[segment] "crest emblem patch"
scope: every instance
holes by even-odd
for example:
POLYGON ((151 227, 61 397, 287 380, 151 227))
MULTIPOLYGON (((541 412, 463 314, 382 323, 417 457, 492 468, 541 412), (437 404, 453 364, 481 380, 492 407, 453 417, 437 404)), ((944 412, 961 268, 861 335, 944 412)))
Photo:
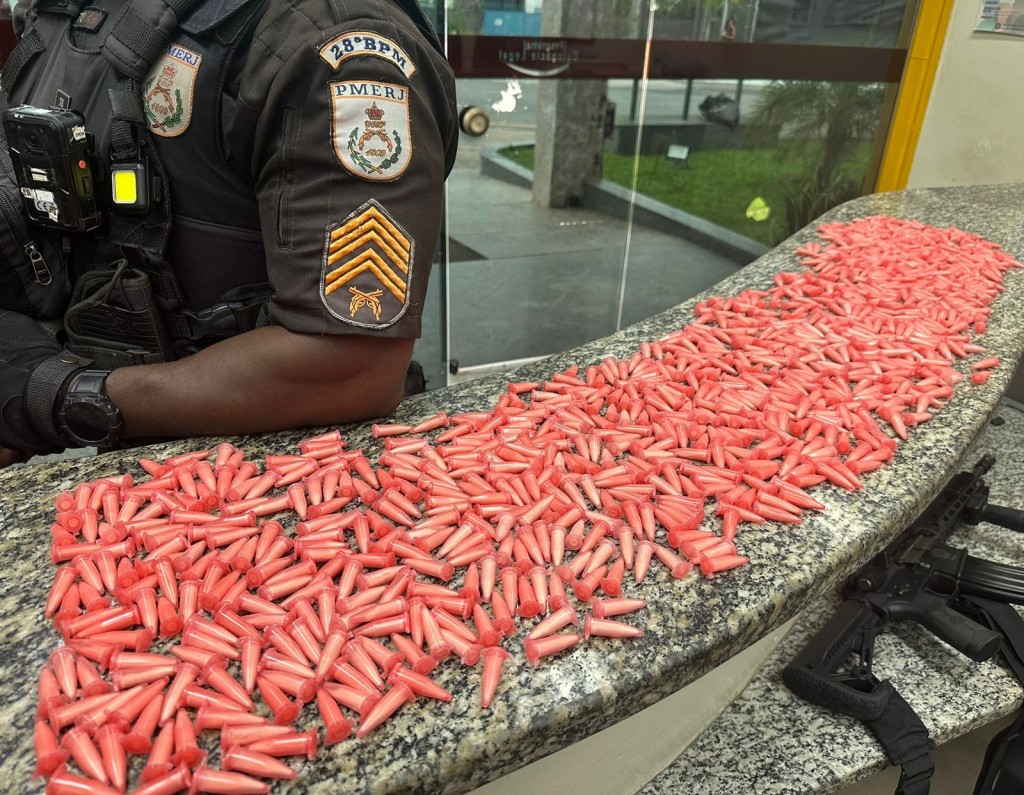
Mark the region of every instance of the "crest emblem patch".
POLYGON ((150 129, 153 133, 166 137, 174 137, 185 132, 191 121, 194 88, 202 58, 200 54, 172 43, 166 49, 163 55, 152 67, 142 87, 142 96, 145 115, 150 129))
POLYGON ((351 325, 367 328, 385 328, 395 323, 406 311, 409 301, 408 285, 412 274, 413 241, 376 200, 369 200, 343 221, 327 227, 320 291, 322 301, 332 315, 351 325))
POLYGON ((333 127, 332 136, 336 155, 344 167, 355 176, 372 181, 389 181, 398 178, 410 164, 412 153, 409 108, 409 92, 406 86, 370 81, 343 81, 329 83, 333 107, 333 127))

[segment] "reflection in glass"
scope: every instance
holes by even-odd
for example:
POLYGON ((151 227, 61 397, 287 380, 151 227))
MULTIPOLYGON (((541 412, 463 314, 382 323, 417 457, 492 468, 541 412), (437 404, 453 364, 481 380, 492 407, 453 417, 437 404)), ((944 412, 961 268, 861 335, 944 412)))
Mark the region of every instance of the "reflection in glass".
POLYGON ((850 46, 894 47, 898 44, 908 4, 905 0, 763 0, 742 5, 756 9, 756 35, 751 41, 778 43, 824 44, 850 46))
MULTIPOLYGON (((661 101, 649 102, 643 128, 644 141, 638 152, 638 193, 770 246, 774 245, 829 209, 871 189, 865 183, 885 97, 885 85, 805 81, 746 81, 741 101, 734 109, 739 123, 732 124, 733 116, 702 112, 709 101, 728 96, 729 81, 703 81, 694 92, 694 102, 702 107, 701 115, 687 122, 663 112, 666 105, 677 105, 682 91, 676 81, 655 81, 647 89, 661 101), (669 149, 686 145, 688 153, 685 164, 671 161, 669 149), (768 206, 768 213, 747 210, 757 200, 768 206)), ((604 157, 604 178, 627 186, 632 175, 636 148, 634 127, 624 120, 604 157)))
MULTIPOLYGON (((610 39, 642 39, 646 37, 649 17, 653 5, 655 38, 674 41, 735 41, 735 42, 841 44, 842 46, 896 47, 909 3, 906 0, 600 0, 607 17, 600 36, 610 39)), ((446 12, 447 30, 450 35, 542 36, 542 13, 560 5, 563 0, 449 0, 440 12, 446 12)), ((439 3, 422 3, 432 19, 446 14, 439 13, 439 3)))
POLYGON ((778 162, 799 163, 799 171, 781 183, 781 192, 785 202, 784 225, 774 242, 795 232, 828 210, 865 192, 864 182, 868 167, 871 145, 878 129, 885 88, 876 84, 834 83, 803 81, 776 81, 766 87, 761 104, 751 120, 754 142, 777 137, 778 162))
POLYGON ((539 357, 575 347, 674 306, 715 284, 831 207, 871 189, 895 82, 898 77, 904 42, 917 6, 912 0, 598 0, 441 0, 426 7, 471 76, 458 78, 459 109, 487 114, 480 136, 463 135, 447 197, 446 281, 433 280, 430 301, 440 306, 441 337, 451 340, 430 387, 445 385, 448 370, 466 370, 539 357), (882 68, 864 75, 865 54, 834 57, 832 62, 857 63, 863 76, 789 81, 765 79, 765 74, 780 73, 776 56, 816 79, 798 45, 875 47, 882 68), (726 79, 689 78, 701 63, 733 76, 744 53, 757 53, 765 69, 726 79), (644 80, 637 56, 652 54, 659 80, 644 80))

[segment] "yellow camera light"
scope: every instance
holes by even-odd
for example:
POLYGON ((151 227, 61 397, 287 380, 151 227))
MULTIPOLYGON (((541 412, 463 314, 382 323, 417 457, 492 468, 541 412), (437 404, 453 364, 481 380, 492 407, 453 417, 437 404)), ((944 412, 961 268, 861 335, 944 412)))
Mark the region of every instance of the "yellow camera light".
POLYGON ((122 170, 117 169, 112 172, 112 197, 115 205, 135 205, 138 200, 138 181, 136 171, 129 169, 122 170))

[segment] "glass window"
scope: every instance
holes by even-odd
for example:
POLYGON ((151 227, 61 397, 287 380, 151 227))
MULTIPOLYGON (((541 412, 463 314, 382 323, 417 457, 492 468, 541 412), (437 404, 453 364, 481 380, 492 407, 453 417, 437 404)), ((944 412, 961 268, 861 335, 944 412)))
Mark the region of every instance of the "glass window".
POLYGON ((446 38, 457 81, 464 132, 448 192, 446 237, 429 297, 424 337, 416 348, 433 387, 572 348, 677 304, 712 286, 834 205, 872 190, 917 4, 892 0, 585 0, 451 0, 429 8, 446 38))

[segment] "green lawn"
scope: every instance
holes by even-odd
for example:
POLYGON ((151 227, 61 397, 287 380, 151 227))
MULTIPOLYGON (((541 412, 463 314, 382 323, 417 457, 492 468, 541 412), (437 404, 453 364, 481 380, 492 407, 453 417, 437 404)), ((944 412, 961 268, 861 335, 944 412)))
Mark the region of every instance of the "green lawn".
MULTIPOLYGON (((662 156, 640 156, 637 180, 637 192, 769 245, 773 245, 786 236, 784 210, 784 189, 787 184, 798 185, 813 168, 812 155, 785 154, 779 149, 716 149, 691 152, 688 167, 679 167, 662 156), (761 222, 746 218, 746 211, 751 202, 760 196, 770 208, 769 217, 761 222)), ((634 157, 610 153, 604 153, 604 177, 629 189, 633 183, 634 157)), ((847 176, 859 183, 866 169, 869 145, 863 144, 845 170, 847 176)), ((533 166, 533 146, 505 148, 502 155, 531 170, 533 166)))

